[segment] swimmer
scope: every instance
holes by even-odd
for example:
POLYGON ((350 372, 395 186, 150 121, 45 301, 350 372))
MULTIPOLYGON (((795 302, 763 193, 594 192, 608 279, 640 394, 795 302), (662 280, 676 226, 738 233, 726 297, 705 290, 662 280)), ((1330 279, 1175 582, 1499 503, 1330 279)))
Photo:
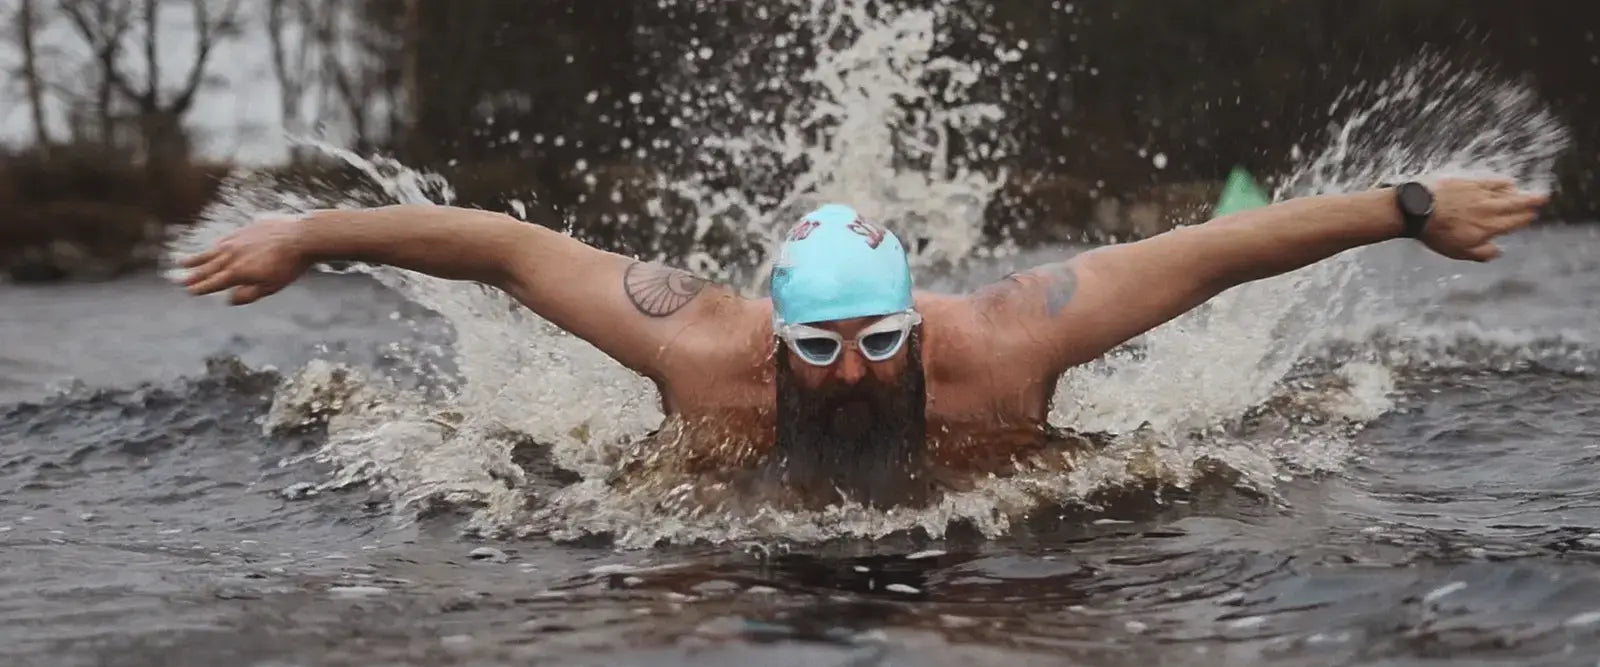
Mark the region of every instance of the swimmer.
POLYGON ((231 290, 230 303, 249 304, 283 289, 317 262, 359 261, 492 286, 655 383, 674 442, 689 444, 669 456, 680 469, 728 480, 730 471, 811 505, 850 501, 878 507, 922 504, 959 479, 995 474, 1044 446, 1055 383, 1066 372, 1238 285, 1302 268, 1356 247, 1409 238, 1450 259, 1487 262, 1501 255, 1494 238, 1530 224, 1548 200, 1504 180, 1453 179, 1296 199, 1225 215, 1135 242, 1104 246, 1007 276, 966 294, 938 294, 914 288, 905 248, 888 226, 839 203, 820 206, 794 223, 778 248, 767 298, 751 299, 683 270, 597 249, 564 234, 493 212, 424 204, 322 211, 301 218, 258 220, 183 262, 187 290, 197 296, 231 290))

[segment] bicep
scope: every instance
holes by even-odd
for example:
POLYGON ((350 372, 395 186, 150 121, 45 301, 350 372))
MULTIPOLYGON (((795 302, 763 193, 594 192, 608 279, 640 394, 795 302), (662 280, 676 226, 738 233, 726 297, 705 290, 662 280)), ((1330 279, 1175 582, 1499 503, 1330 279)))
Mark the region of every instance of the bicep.
POLYGON ((729 290, 684 270, 600 250, 555 231, 540 229, 537 240, 514 252, 505 289, 520 302, 551 323, 592 344, 627 367, 657 380, 673 351, 673 340, 688 327, 729 315, 744 300, 729 290))
POLYGON ((1186 312, 1215 295, 1214 282, 1186 271, 1182 256, 1169 256, 1172 243, 1152 244, 1152 239, 1138 243, 1098 248, 1066 260, 1015 273, 978 292, 974 299, 994 325, 1017 334, 1007 339, 1019 353, 1058 371, 1096 359, 1115 347, 1186 312))

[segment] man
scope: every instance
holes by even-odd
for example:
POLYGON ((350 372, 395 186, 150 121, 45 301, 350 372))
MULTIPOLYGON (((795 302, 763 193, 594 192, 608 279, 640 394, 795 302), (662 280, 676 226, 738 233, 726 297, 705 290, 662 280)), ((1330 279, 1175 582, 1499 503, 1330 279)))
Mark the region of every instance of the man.
POLYGON ((923 503, 976 477, 1003 473, 1050 447, 1048 411, 1058 376, 1238 285, 1300 268, 1359 246, 1412 236, 1447 258, 1488 262, 1500 254, 1492 239, 1533 222, 1546 196, 1521 192, 1509 181, 1460 179, 1298 199, 1232 214, 1132 243, 1102 247, 1010 276, 965 296, 914 291, 904 248, 893 233, 842 205, 825 205, 802 218, 785 238, 771 276, 771 298, 747 299, 686 272, 602 251, 544 227, 486 211, 416 205, 315 213, 305 218, 259 220, 182 264, 192 270, 183 281, 194 295, 232 289, 231 303, 248 304, 282 289, 316 261, 349 260, 386 264, 447 279, 475 281, 502 289, 541 316, 655 382, 667 416, 651 461, 636 466, 664 468, 742 497, 785 498, 812 507, 846 500, 879 506, 923 503))

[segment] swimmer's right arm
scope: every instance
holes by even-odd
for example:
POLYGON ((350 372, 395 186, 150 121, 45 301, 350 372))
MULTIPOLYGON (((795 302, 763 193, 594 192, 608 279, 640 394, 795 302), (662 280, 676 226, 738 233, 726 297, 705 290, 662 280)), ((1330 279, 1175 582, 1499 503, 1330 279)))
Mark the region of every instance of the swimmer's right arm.
POLYGON ((230 302, 245 305, 276 292, 317 262, 352 261, 387 265, 450 280, 474 281, 501 289, 545 319, 592 344, 627 367, 659 380, 669 362, 672 340, 691 325, 712 323, 739 310, 746 301, 730 291, 684 271, 597 249, 547 227, 487 211, 431 205, 401 205, 367 209, 320 211, 301 219, 259 220, 217 243, 214 247, 181 263, 192 271, 182 282, 196 295, 232 289, 230 302))

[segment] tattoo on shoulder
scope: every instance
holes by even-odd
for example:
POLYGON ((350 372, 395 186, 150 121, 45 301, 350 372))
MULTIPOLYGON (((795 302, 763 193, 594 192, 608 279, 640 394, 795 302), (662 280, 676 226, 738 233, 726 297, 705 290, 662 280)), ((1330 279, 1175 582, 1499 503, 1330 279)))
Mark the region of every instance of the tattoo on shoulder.
POLYGON ((680 310, 691 302, 705 287, 706 281, 686 271, 637 260, 625 270, 623 281, 626 294, 639 312, 650 317, 666 317, 680 310))
POLYGON ((1042 297, 1044 314, 1052 318, 1058 316, 1071 301, 1075 293, 1077 282, 1076 274, 1070 262, 1058 262, 1023 272, 1013 272, 996 282, 982 288, 978 294, 978 298, 993 304, 1009 303, 1019 299, 1033 299, 1042 297))

